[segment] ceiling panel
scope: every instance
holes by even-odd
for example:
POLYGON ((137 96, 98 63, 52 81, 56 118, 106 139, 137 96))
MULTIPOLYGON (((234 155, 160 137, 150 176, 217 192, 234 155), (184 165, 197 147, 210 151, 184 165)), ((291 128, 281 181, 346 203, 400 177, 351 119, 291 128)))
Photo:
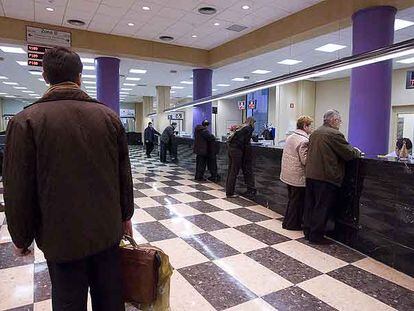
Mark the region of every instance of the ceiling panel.
POLYGON ((9 17, 58 25, 74 28, 121 35, 139 38, 157 40, 162 35, 171 35, 176 38, 172 43, 208 49, 218 46, 286 16, 291 13, 301 10, 320 1, 312 0, 273 0, 263 0, 252 1, 240 0, 113 0, 0 0, 3 5, 0 9, 0 15, 4 7, 4 14, 9 17), (204 6, 211 6, 217 9, 217 13, 213 15, 201 15, 197 10, 204 6), (225 29, 232 24, 239 24, 249 27, 245 30, 240 32, 233 32, 225 29), (67 19, 78 19, 86 22, 84 27, 74 26, 67 23, 67 19), (215 39, 209 38, 212 32, 222 32, 227 34, 215 39), (187 35, 192 35, 196 33, 198 37, 195 41, 183 37, 187 35), (221 21, 219 27, 211 28, 212 24, 217 21, 221 21), (129 23, 133 23, 130 30, 123 26, 129 23), (247 4, 251 7, 245 11, 242 6, 247 4), (53 12, 46 11, 47 7, 54 8, 53 12), (149 10, 143 10, 143 6, 149 8, 149 10))

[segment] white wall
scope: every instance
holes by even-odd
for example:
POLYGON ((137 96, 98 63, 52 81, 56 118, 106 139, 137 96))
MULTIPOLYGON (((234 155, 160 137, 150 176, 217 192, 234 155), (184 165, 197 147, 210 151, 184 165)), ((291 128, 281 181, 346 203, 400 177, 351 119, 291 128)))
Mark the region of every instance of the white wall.
POLYGON ((185 115, 184 116, 184 131, 189 134, 193 135, 192 131, 193 123, 193 107, 189 107, 184 110, 185 115))
POLYGON ((234 124, 238 124, 242 123, 242 111, 238 109, 237 101, 240 99, 236 98, 226 99, 217 101, 218 112, 217 117, 217 137, 220 138, 223 136, 227 135, 229 126, 234 124))
POLYGON ((405 88, 406 84, 406 72, 409 71, 405 69, 403 70, 398 70, 394 71, 393 77, 392 90, 392 106, 413 105, 414 105, 414 89, 407 89, 405 88))
POLYGON ((316 82, 316 96, 315 119, 315 128, 323 124, 323 115, 327 110, 331 109, 335 109, 339 111, 341 115, 343 123, 342 124, 341 130, 347 138, 348 131, 349 117, 350 87, 350 82, 349 77, 345 79, 339 79, 316 82))

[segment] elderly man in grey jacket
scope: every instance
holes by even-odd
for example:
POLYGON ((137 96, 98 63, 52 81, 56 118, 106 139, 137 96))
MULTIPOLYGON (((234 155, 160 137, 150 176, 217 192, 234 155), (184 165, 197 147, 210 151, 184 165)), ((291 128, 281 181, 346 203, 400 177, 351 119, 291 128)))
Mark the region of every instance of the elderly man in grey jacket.
POLYGON ((282 227, 288 230, 301 230, 303 221, 303 213, 305 201, 305 187, 306 183, 305 172, 305 167, 307 155, 309 136, 312 130, 312 125, 313 119, 308 116, 301 116, 297 121, 297 129, 287 138, 282 157, 282 165, 280 177, 281 181, 287 184, 288 192, 288 202, 282 227))

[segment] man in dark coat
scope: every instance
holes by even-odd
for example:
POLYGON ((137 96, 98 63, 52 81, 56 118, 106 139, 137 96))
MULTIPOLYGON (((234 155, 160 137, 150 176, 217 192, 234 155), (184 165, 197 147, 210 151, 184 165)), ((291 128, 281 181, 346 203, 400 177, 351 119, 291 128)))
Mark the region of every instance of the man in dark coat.
POLYGON ((328 110, 324 115, 324 124, 312 133, 309 140, 309 146, 305 170, 306 180, 306 198, 304 214, 304 231, 305 237, 312 243, 318 244, 329 243, 324 237, 328 218, 333 212, 337 202, 338 194, 340 188, 345 174, 345 162, 356 158, 361 155, 360 151, 349 144, 339 129, 342 122, 339 112, 335 110, 328 110))
POLYGON ((124 310, 122 295, 119 244, 124 233, 132 234, 131 219, 134 209, 132 180, 126 134, 117 114, 104 105, 91 98, 80 88, 81 82, 82 62, 77 54, 65 48, 54 48, 45 53, 43 60, 43 77, 51 86, 42 98, 15 116, 8 125, 4 163, 4 185, 5 209, 8 227, 18 255, 27 255, 34 239, 46 257, 52 286, 52 304, 54 310, 86 310, 89 286, 94 310, 124 310))
POLYGON ((209 122, 208 120, 204 120, 201 125, 196 126, 194 133, 194 143, 193 150, 196 155, 196 167, 195 180, 204 180, 204 175, 205 171, 209 158, 209 144, 215 140, 215 136, 208 131, 209 122))
POLYGON ((237 177, 240 169, 242 169, 247 189, 246 193, 244 195, 252 199, 256 193, 255 183, 253 171, 253 153, 251 145, 251 140, 256 120, 252 117, 246 119, 245 123, 230 136, 228 142, 229 163, 228 174, 226 184, 226 197, 235 197, 235 189, 237 177))
POLYGON ((148 158, 151 158, 151 153, 154 149, 154 145, 156 141, 156 135, 161 136, 161 134, 153 128, 153 126, 152 122, 149 122, 147 127, 144 132, 144 138, 146 149, 146 154, 148 158))
POLYGON ((172 121, 171 125, 167 126, 164 130, 161 136, 160 149, 160 160, 163 164, 164 163, 166 162, 167 150, 169 151, 172 163, 173 162, 177 162, 177 158, 175 142, 175 129, 177 125, 177 123, 172 121))

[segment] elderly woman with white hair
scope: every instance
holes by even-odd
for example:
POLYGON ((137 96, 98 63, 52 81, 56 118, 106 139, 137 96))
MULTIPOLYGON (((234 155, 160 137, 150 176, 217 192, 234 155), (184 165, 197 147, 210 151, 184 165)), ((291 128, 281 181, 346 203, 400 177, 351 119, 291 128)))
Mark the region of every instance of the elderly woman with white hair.
POLYGON ((340 114, 337 110, 331 110, 327 111, 324 115, 324 124, 312 133, 310 137, 305 171, 306 179, 306 192, 304 218, 304 231, 305 237, 310 243, 321 244, 328 242, 324 238, 328 218, 332 213, 337 202, 339 190, 342 184, 345 173, 345 163, 360 156, 360 151, 349 144, 339 129, 342 122, 340 114))

